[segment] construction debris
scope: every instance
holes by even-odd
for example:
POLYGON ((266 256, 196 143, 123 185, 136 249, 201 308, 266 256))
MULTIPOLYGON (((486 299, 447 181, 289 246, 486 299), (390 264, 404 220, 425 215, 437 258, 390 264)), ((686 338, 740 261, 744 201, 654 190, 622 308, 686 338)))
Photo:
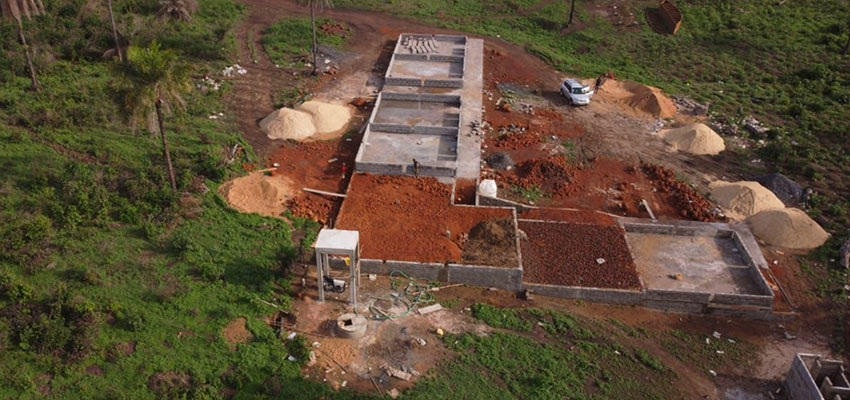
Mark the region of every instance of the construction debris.
POLYGON ((438 303, 429 306, 418 308, 418 314, 423 315, 434 312, 439 311, 443 309, 442 305, 438 303))

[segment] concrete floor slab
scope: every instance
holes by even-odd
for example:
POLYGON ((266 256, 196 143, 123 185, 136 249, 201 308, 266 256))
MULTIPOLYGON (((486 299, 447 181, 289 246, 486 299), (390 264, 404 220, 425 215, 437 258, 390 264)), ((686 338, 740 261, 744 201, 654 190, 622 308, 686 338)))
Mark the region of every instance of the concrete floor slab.
POLYGON ((391 100, 383 99, 375 112, 373 122, 383 124, 398 124, 412 126, 418 125, 423 126, 456 127, 460 109, 457 104, 445 102, 428 102, 401 100, 391 100))
POLYGON ((732 237, 714 236, 682 236, 666 234, 627 232, 626 237, 638 271, 647 289, 675 290, 731 294, 743 294, 762 295, 752 276, 750 269, 732 237), (671 278, 681 274, 681 279, 671 278))
POLYGON ((361 161, 365 162, 386 164, 405 165, 410 164, 414 158, 423 163, 428 163, 432 161, 454 161, 456 157, 456 138, 452 136, 405 134, 400 134, 380 132, 370 132, 368 142, 363 144, 365 148, 361 161))
POLYGON ((463 77, 463 62, 424 60, 402 60, 396 59, 393 63, 388 75, 391 77, 414 77, 424 79, 458 79, 463 77))

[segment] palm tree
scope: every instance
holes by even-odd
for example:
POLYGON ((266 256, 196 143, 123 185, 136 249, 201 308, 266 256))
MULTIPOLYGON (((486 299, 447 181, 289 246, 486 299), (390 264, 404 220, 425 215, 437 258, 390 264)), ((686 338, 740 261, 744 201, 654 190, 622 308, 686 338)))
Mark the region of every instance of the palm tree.
POLYGON ((177 187, 166 136, 163 115, 163 111, 185 107, 185 103, 181 95, 191 88, 189 77, 189 67, 184 63, 180 62, 176 53, 170 50, 162 49, 158 43, 154 41, 146 48, 130 46, 127 52, 127 63, 118 65, 119 79, 119 90, 123 95, 123 107, 133 125, 143 118, 149 118, 154 111, 162 143, 163 153, 172 189, 176 192, 177 187))
POLYGON ((111 24, 115 48, 117 54, 119 59, 122 63, 125 61, 120 44, 114 17, 113 13, 112 0, 107 0, 107 4, 108 12, 111 24))
POLYGON ((312 51, 313 67, 312 74, 316 76, 319 72, 318 59, 318 45, 317 32, 315 20, 315 10, 317 6, 322 9, 326 7, 333 8, 333 4, 332 0, 300 0, 301 3, 306 3, 310 8, 310 18, 312 30, 312 51))
POLYGON ((158 15, 162 18, 171 18, 180 21, 187 22, 191 21, 193 14, 198 9, 198 4, 196 0, 159 0, 159 7, 158 15))
POLYGON ((40 90, 40 85, 38 81, 36 71, 33 62, 33 57, 25 37, 22 16, 28 19, 36 15, 44 14, 44 6, 41 0, 0 0, 0 14, 5 18, 14 18, 17 24, 18 36, 25 53, 27 64, 31 79, 31 88, 36 91, 40 90))

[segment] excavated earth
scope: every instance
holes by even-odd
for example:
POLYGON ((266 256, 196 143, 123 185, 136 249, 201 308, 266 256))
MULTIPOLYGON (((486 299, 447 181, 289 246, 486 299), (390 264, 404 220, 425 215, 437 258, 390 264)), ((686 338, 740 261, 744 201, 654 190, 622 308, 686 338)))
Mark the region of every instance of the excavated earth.
POLYGON ((352 178, 347 196, 340 210, 335 228, 359 230, 363 258, 423 262, 457 262, 461 260, 462 246, 473 226, 483 221, 509 218, 513 216, 509 209, 452 206, 450 202, 451 186, 439 183, 435 178, 415 178, 411 177, 356 174, 352 178))
POLYGON ((617 226, 604 226, 576 223, 554 223, 519 221, 519 227, 527 236, 527 240, 520 240, 523 260, 523 280, 532 283, 572 286, 623 289, 637 289, 641 287, 637 271, 627 245, 623 229, 617 226))

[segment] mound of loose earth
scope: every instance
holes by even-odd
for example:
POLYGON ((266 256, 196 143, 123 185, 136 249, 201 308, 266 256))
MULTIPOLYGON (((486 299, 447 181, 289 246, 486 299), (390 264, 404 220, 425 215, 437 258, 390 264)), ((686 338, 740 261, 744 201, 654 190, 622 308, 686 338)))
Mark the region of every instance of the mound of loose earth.
POLYGON ((793 249, 812 249, 823 245, 829 237, 828 233, 824 230, 802 210, 795 208, 786 208, 782 209, 765 210, 754 215, 748 220, 755 235, 767 244, 793 249))
POLYGON ((273 112, 260 121, 260 129, 271 139, 290 139, 298 141, 319 138, 327 139, 334 135, 343 131, 351 117, 351 112, 349 107, 313 101, 309 101, 299 105, 296 109, 282 108, 273 112))
POLYGON ((512 267, 517 267, 515 229, 512 218, 484 221, 472 227, 466 241, 463 245, 463 251, 462 255, 464 263, 480 265, 512 267))
POLYGON ((775 194, 757 182, 747 181, 731 182, 717 181, 710 184, 711 196, 730 218, 741 220, 745 219, 762 211, 773 209, 781 209, 785 207, 781 200, 777 198, 775 194))
POLYGON ((279 217, 286 208, 285 203, 293 196, 294 190, 292 181, 284 176, 271 176, 262 171, 255 171, 246 176, 237 178, 222 185, 219 192, 232 207, 242 212, 253 213, 273 217, 279 217))
POLYGON ((662 93, 660 89, 634 82, 628 81, 609 80, 603 85, 602 89, 598 95, 603 100, 607 99, 621 104, 631 110, 640 114, 648 115, 657 118, 669 118, 673 116, 678 112, 674 102, 662 93))
POLYGON ((723 139, 714 131, 706 125, 699 123, 695 123, 672 129, 661 131, 660 136, 669 144, 672 149, 698 155, 715 155, 725 150, 725 144, 723 139))

